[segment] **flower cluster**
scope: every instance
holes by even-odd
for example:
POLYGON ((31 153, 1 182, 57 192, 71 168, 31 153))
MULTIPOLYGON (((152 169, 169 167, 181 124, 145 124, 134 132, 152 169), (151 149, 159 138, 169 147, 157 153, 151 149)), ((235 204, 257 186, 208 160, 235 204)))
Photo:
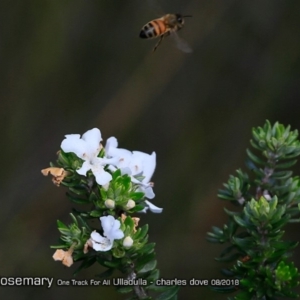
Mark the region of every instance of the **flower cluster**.
MULTIPOLYGON (((127 174, 131 177, 131 181, 139 186, 138 190, 144 193, 146 198, 153 199, 155 195, 152 188, 153 184, 150 180, 154 172, 156 165, 156 155, 154 151, 151 155, 138 151, 131 151, 124 149, 118 148, 118 143, 116 138, 112 137, 108 139, 105 148, 105 154, 103 157, 99 157, 102 146, 100 143, 102 140, 100 129, 94 128, 83 134, 81 138, 79 134, 71 134, 64 136, 66 137, 61 144, 61 148, 66 154, 71 152, 83 160, 83 165, 75 171, 81 175, 86 176, 87 172, 91 171, 95 177, 96 182, 102 186, 107 187, 112 179, 111 173, 120 168, 122 175, 127 174)), ((161 213, 162 209, 145 200, 147 207, 142 211, 146 212, 148 208, 155 213, 161 213)))
MULTIPOLYGON (((150 202, 155 196, 151 179, 156 166, 156 152, 149 154, 138 151, 130 151, 118 147, 118 140, 111 136, 103 147, 100 129, 95 128, 88 131, 81 136, 77 134, 67 134, 61 144, 56 163, 51 163, 49 168, 42 169, 43 176, 52 175, 52 180, 55 185, 68 188, 67 195, 70 201, 78 205, 83 205, 80 209, 74 208, 71 214, 72 223, 66 224, 58 220, 57 227, 60 233, 60 239, 59 244, 51 247, 57 249, 52 258, 56 261, 61 261, 63 265, 70 267, 75 262, 81 262, 74 275, 96 263, 106 270, 98 276, 109 277, 116 271, 123 273, 125 278, 138 280, 130 288, 126 287, 126 293, 133 293, 139 299, 152 299, 146 295, 151 290, 159 292, 153 282, 159 278, 159 271, 156 267, 157 263, 154 250, 155 243, 148 243, 148 224, 139 227, 140 218, 131 216, 136 213, 151 211, 155 213, 161 213, 163 209, 155 206, 150 202), (144 283, 140 286, 141 279, 144 283)), ((161 299, 166 299, 167 295, 177 293, 177 286, 172 286, 162 292, 161 299)), ((121 286, 116 289, 121 292, 121 286)))
POLYGON ((135 212, 145 212, 149 210, 155 213, 161 213, 162 209, 152 204, 148 199, 153 199, 155 196, 151 179, 156 166, 156 153, 149 154, 138 151, 130 151, 118 147, 118 140, 114 137, 110 137, 103 148, 102 143, 102 137, 99 129, 95 128, 88 131, 81 136, 77 134, 68 134, 62 142, 58 160, 58 166, 52 166, 42 170, 43 175, 51 174, 56 185, 63 185, 69 188, 68 196, 74 203, 93 204, 92 210, 72 217, 74 222, 71 226, 67 226, 58 221, 58 228, 62 235, 61 239, 64 243, 63 248, 70 249, 66 251, 58 249, 54 256, 54 260, 61 260, 67 267, 73 264, 72 256, 80 255, 88 253, 89 248, 93 248, 97 252, 106 252, 111 250, 115 257, 122 257, 127 250, 142 246, 146 242, 145 235, 138 234, 136 229, 139 219, 126 216, 135 212), (100 220, 101 229, 91 228, 85 220, 89 221, 92 217, 100 220), (85 226, 80 228, 77 219, 85 226))

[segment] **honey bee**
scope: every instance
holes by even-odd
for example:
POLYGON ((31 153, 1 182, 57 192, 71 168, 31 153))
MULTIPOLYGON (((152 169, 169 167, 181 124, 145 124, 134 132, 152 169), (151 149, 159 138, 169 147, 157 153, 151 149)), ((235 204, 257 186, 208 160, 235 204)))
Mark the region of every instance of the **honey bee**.
POLYGON ((176 32, 183 28, 184 24, 184 18, 193 16, 189 15, 183 16, 180 14, 166 14, 160 18, 152 20, 142 27, 140 34, 140 38, 148 39, 149 38, 155 38, 159 37, 159 40, 155 46, 153 52, 156 50, 161 43, 164 37, 168 36, 168 35, 172 34, 176 41, 178 48, 184 52, 192 52, 191 48, 187 44, 184 40, 180 39, 176 32))

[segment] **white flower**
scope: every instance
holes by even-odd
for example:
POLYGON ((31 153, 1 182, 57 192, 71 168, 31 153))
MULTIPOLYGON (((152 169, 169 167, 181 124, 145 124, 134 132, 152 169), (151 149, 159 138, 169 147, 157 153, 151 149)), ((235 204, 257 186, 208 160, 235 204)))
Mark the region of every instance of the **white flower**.
POLYGON ((117 239, 121 239, 125 236, 123 232, 120 228, 120 224, 121 225, 120 221, 111 216, 103 216, 105 217, 100 217, 101 222, 104 233, 103 233, 105 237, 101 236, 100 234, 95 231, 91 233, 91 239, 93 249, 97 251, 107 251, 111 249, 113 245, 114 240, 117 239))
POLYGON ((133 239, 129 236, 127 236, 123 241, 123 245, 125 248, 129 248, 132 247, 133 243, 133 239))
MULTIPOLYGON (((118 148, 118 143, 116 137, 112 137, 107 140, 105 148, 106 156, 111 158, 115 158, 116 162, 115 166, 121 170, 122 174, 127 174, 131 176, 131 181, 139 186, 138 191, 143 192, 146 198, 151 199, 155 197, 152 187, 153 185, 150 181, 155 169, 156 165, 156 153, 153 151, 151 155, 139 151, 135 151, 131 152, 129 150, 118 148), (136 178, 140 176, 144 177, 141 181, 136 178)), ((161 213, 163 209, 158 207, 157 207, 148 201, 145 202, 148 206, 141 212, 146 212, 148 208, 155 213, 161 213)), ((114 171, 117 169, 110 165, 110 170, 114 171)))
POLYGON ((124 233, 123 232, 120 228, 121 224, 119 220, 117 220, 112 216, 108 215, 110 216, 106 216, 100 217, 101 222, 104 233, 104 237, 105 235, 109 240, 120 239, 124 237, 124 233))
MULTIPOLYGON (((149 182, 154 172, 156 165, 156 155, 154 151, 151 155, 138 151, 134 151, 132 152, 128 150, 120 148, 117 148, 118 144, 116 137, 112 137, 107 140, 105 148, 106 156, 115 158, 116 162, 115 166, 121 170, 123 174, 127 174, 132 176, 141 175, 144 177, 142 181, 143 185, 149 185, 149 182)), ((134 178, 134 183, 140 183, 142 182, 134 178)))
POLYGON ((84 160, 84 162, 80 169, 77 170, 77 173, 81 175, 86 175, 87 171, 91 170, 95 177, 96 181, 99 185, 104 185, 110 182, 112 178, 111 174, 105 171, 103 167, 109 163, 113 163, 114 160, 108 160, 104 158, 97 157, 101 149, 101 143, 102 139, 100 130, 96 128, 90 130, 83 134, 81 138, 79 134, 74 134, 66 135, 64 139, 61 144, 61 149, 66 153, 72 152, 76 154, 80 158, 84 160))

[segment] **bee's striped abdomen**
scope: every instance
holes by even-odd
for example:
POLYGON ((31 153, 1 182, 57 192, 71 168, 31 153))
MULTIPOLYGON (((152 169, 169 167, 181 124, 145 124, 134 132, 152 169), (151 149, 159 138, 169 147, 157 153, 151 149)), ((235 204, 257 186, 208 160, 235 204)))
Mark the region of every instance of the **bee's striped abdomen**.
POLYGON ((143 27, 140 33, 140 37, 143 38, 152 38, 157 37, 165 33, 166 33, 167 29, 165 24, 161 19, 158 19, 151 21, 145 25, 143 27))

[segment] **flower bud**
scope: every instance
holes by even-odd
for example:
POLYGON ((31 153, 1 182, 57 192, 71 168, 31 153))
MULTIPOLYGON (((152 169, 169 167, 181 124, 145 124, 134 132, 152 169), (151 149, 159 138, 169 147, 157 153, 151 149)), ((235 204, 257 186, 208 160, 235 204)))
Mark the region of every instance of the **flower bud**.
POLYGON ((115 207, 115 201, 110 199, 109 199, 105 201, 105 205, 107 208, 112 209, 115 207))
POLYGON ((126 248, 130 248, 133 244, 133 239, 129 236, 127 236, 123 241, 123 246, 126 248))
POLYGON ((129 210, 134 207, 135 207, 136 204, 134 203, 136 202, 130 199, 127 203, 126 206, 127 209, 129 210))

